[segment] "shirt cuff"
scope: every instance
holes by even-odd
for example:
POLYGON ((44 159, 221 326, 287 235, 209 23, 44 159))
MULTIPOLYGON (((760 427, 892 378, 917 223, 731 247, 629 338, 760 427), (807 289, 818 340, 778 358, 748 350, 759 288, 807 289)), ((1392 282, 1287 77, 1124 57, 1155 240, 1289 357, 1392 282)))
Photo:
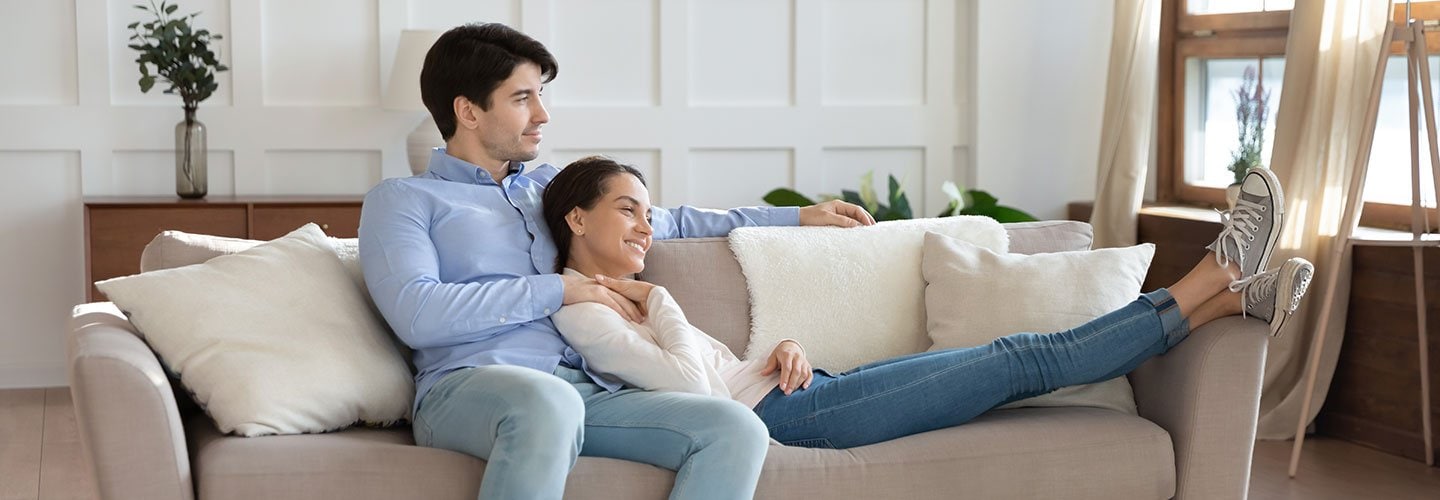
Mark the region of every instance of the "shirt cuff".
POLYGON ((784 338, 777 342, 775 347, 771 347, 772 352, 778 345, 787 341, 791 341, 801 349, 803 356, 804 354, 808 360, 808 355, 805 350, 803 345, 797 340, 790 338, 784 338))
POLYGON ((770 226, 800 226, 799 207, 776 207, 768 210, 770 217, 770 226))
POLYGON ((532 312, 534 318, 543 318, 548 317, 560 309, 563 304, 564 294, 564 282, 559 274, 544 274, 525 277, 529 284, 534 304, 532 312))

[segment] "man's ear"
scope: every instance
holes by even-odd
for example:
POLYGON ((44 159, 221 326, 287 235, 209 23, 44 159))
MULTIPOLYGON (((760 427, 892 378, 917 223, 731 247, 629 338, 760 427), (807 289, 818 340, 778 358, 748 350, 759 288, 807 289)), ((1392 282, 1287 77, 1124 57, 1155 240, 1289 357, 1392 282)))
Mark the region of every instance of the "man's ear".
POLYGON ((463 128, 473 130, 478 127, 477 106, 467 98, 463 96, 456 96, 452 102, 457 128, 463 128))
POLYGON ((566 215, 565 219, 571 231, 576 235, 583 235, 585 230, 584 227, 584 214, 579 207, 575 207, 566 215))

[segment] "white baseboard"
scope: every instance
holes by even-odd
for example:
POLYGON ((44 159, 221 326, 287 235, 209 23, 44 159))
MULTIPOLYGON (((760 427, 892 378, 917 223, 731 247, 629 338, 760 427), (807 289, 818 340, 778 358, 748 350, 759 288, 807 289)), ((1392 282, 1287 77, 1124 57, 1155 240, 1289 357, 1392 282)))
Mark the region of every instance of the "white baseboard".
POLYGON ((57 361, 53 362, 16 362, 0 363, 0 389, 56 387, 68 386, 68 371, 65 361, 57 361))

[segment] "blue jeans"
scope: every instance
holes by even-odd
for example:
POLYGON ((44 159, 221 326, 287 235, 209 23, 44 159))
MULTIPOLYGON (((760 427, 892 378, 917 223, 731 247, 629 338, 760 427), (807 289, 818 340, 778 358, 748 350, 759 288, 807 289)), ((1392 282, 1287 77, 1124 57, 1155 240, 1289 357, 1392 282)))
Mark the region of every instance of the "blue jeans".
POLYGON ((664 393, 625 389, 612 394, 594 383, 583 371, 559 366, 553 375, 527 368, 508 366, 485 366, 457 370, 444 376, 424 397, 415 415, 414 430, 416 444, 462 452, 488 460, 479 495, 480 499, 561 499, 567 475, 579 456, 609 457, 650 464, 677 472, 671 498, 698 499, 747 499, 753 496, 769 443, 765 427, 751 409, 731 400, 685 393, 664 393))
POLYGON ((817 369, 810 387, 785 396, 777 387, 754 408, 776 440, 788 445, 821 448, 850 448, 962 424, 997 406, 1050 392, 1062 387, 1099 382, 1129 373, 1149 358, 1165 352, 1189 335, 1189 327, 1170 293, 1163 289, 1143 295, 1124 307, 1071 330, 1050 334, 1023 333, 1002 337, 986 345, 913 354, 866 365, 835 376, 817 369))

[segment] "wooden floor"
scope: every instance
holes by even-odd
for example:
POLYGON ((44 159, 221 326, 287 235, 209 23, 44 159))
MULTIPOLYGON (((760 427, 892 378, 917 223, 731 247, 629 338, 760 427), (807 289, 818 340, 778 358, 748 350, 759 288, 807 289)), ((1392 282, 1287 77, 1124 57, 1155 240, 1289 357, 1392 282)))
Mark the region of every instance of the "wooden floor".
MULTIPOLYGON (((1421 463, 1335 439, 1313 436, 1306 441, 1299 477, 1293 480, 1286 476, 1291 442, 1257 442, 1253 464, 1250 492, 1251 499, 1368 499, 1440 499, 1440 468, 1430 468, 1421 463)), ((94 499, 93 483, 84 470, 69 391, 65 388, 0 390, 0 500, 65 499, 94 499)))
POLYGON ((69 388, 0 390, 0 500, 67 499, 90 499, 96 497, 93 482, 83 463, 83 457, 76 426, 69 388))

